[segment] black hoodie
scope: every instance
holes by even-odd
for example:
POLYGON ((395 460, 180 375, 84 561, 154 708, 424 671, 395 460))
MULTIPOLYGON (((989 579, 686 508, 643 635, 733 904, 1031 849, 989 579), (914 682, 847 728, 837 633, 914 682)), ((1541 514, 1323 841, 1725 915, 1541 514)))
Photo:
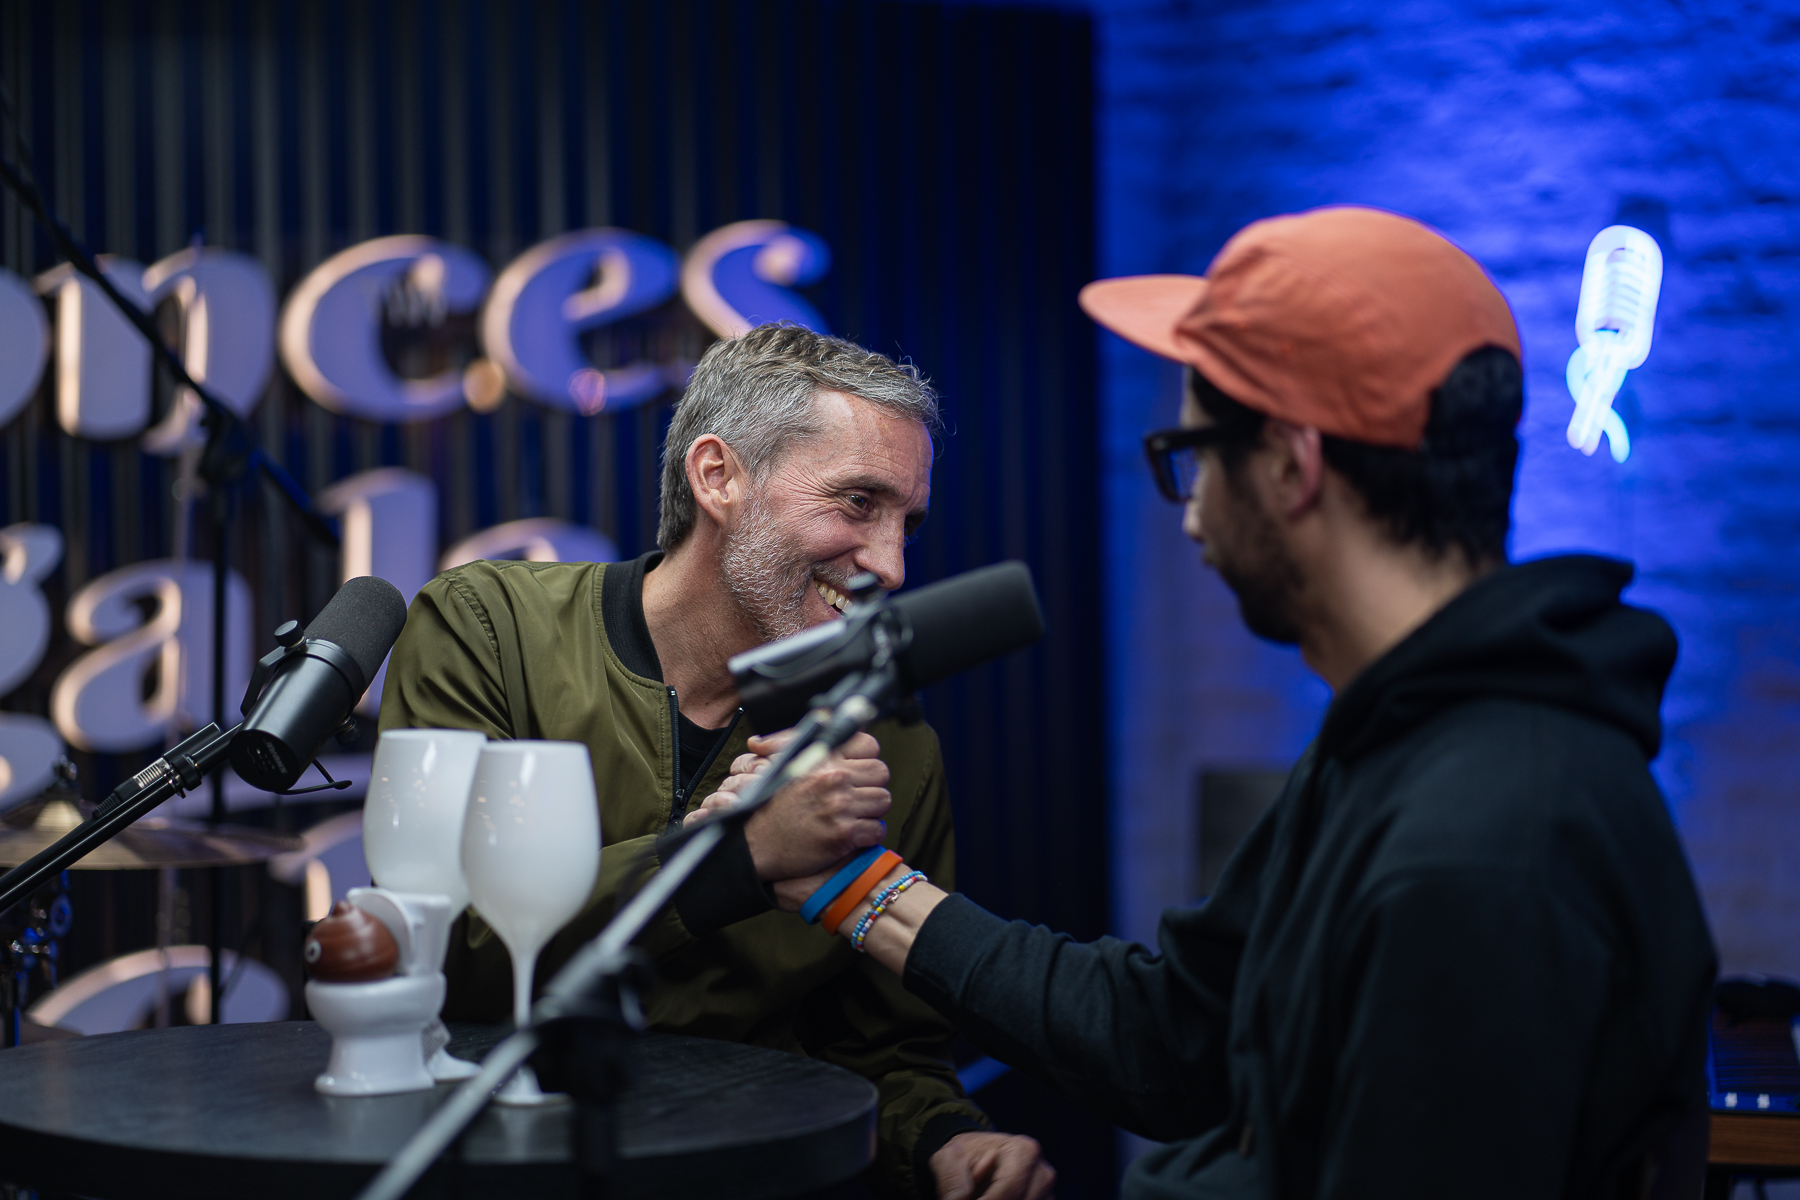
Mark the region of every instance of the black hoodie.
POLYGON ((1205 904, 1164 913, 1156 952, 1111 938, 1083 945, 1041 928, 1001 921, 959 896, 946 899, 924 924, 907 963, 905 985, 947 1014, 989 1052, 1076 1095, 1125 1128, 1168 1144, 1142 1157, 1125 1177, 1125 1197, 1615 1197, 1627 1194, 1652 1143, 1705 1101, 1704 1044, 1715 953, 1666 805, 1646 768, 1660 741, 1659 702, 1677 647, 1662 619, 1619 602, 1629 564, 1569 556, 1503 569, 1480 580, 1356 678, 1335 701, 1277 803, 1246 839, 1205 904))

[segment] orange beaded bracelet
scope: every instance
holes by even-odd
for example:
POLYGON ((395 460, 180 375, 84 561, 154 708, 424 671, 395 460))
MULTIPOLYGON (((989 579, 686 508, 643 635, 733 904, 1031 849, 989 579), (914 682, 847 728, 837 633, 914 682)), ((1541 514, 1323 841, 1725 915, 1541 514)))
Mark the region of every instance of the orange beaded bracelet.
POLYGON ((878 858, 827 907, 821 919, 821 925, 828 934, 835 934, 839 925, 869 894, 883 878, 902 862, 902 857, 892 850, 887 850, 878 858))

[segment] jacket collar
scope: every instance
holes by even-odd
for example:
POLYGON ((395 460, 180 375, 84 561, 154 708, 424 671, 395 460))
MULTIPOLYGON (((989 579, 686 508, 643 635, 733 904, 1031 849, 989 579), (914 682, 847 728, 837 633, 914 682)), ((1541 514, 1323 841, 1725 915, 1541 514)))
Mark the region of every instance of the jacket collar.
POLYGON ((663 553, 658 549, 626 562, 609 564, 604 572, 601 583, 602 620, 608 640, 622 665, 634 674, 658 682, 664 682, 659 657, 649 632, 643 606, 643 587, 646 574, 662 561, 663 553))

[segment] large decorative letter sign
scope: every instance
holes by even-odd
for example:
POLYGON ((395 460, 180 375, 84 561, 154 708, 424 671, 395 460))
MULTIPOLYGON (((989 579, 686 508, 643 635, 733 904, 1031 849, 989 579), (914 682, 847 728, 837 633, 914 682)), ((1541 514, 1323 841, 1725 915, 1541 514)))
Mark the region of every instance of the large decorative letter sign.
POLYGON ((750 220, 727 225, 703 237, 690 250, 682 269, 681 285, 684 298, 694 313, 721 337, 735 337, 753 327, 775 321, 792 321, 819 332, 830 332, 820 312, 790 288, 811 283, 825 276, 831 257, 822 238, 775 220, 750 220))
POLYGON ((483 316, 482 331, 487 354, 503 368, 514 390, 542 402, 586 414, 632 406, 654 397, 668 386, 664 369, 648 362, 600 371, 584 355, 577 338, 584 331, 626 318, 662 303, 676 292, 679 261, 662 242, 623 229, 599 228, 565 235, 535 246, 508 266, 497 279, 483 316))
MULTIPOLYGON (((144 272, 143 285, 154 302, 173 295, 183 310, 184 322, 183 362, 195 379, 207 386, 241 416, 249 414, 260 398, 272 368, 276 297, 264 265, 248 255, 221 249, 188 249, 157 262, 144 272)), ((164 420, 144 435, 143 446, 153 453, 171 453, 197 440, 201 402, 184 388, 164 420)))
MULTIPOLYGON (((104 440, 137 434, 149 421, 151 347, 97 286, 78 275, 65 263, 37 277, 37 290, 56 299, 57 416, 60 426, 72 436, 104 440)), ((125 297, 147 310, 151 302, 142 285, 143 265, 131 260, 102 255, 100 267, 125 297)))
POLYGON ((48 355, 48 326, 41 301, 26 282, 14 273, 0 267, 0 424, 4 424, 19 412, 35 393, 48 355))
POLYGON ((39 587, 41 580, 59 563, 63 549, 63 535, 54 527, 36 524, 19 524, 0 529, 0 631, 0 697, 8 694, 35 670, 50 644, 50 608, 39 587))
POLYGON ((318 403, 334 411, 378 421, 394 422, 426 420, 449 413, 464 403, 461 371, 448 370, 426 379, 401 379, 383 358, 380 341, 384 309, 396 291, 407 295, 412 316, 427 323, 440 321, 450 312, 473 311, 487 291, 491 273, 483 260, 470 251, 423 235, 398 235, 358 244, 328 259, 304 278, 289 298, 280 320, 279 347, 284 364, 299 386, 318 403))
POLYGON ((551 518, 534 518, 507 522, 476 533, 451 547, 440 560, 439 567, 446 571, 469 562, 485 559, 521 559, 534 562, 612 562, 617 560, 617 548, 604 534, 590 528, 551 518))
MULTIPOLYGON (((80 748, 103 752, 123 752, 151 746, 182 730, 198 727, 211 720, 212 571, 208 563, 158 559, 123 568, 92 580, 70 600, 65 619, 71 636, 98 647, 75 661, 57 680, 51 694, 51 715, 63 737, 80 748), (138 605, 150 600, 153 613, 146 621, 138 605)), ((227 579, 225 706, 228 715, 234 712, 249 679, 251 594, 243 578, 232 572, 227 579)))
MULTIPOLYGON (((63 547, 61 533, 48 525, 18 524, 0 530, 0 628, 7 632, 0 639, 0 696, 10 692, 35 671, 48 647, 50 634, 50 610, 38 584, 59 562, 63 547)), ((47 786, 64 745, 51 724, 39 716, 0 713, 0 808, 33 795, 47 786)), ((35 308, 38 300, 26 293, 35 308)))
MULTIPOLYGON (((436 572, 434 556, 437 543, 437 489, 431 478, 396 467, 367 471, 339 481, 320 496, 319 503, 324 512, 342 515, 342 578, 346 580, 367 575, 378 576, 395 585, 409 604, 417 592, 436 572)), ((358 705, 357 712, 372 716, 379 708, 386 667, 385 659, 358 705)))
POLYGON ((0 713, 0 810, 36 795, 46 788, 54 776, 55 764, 64 752, 64 743, 51 722, 35 715, 0 713))

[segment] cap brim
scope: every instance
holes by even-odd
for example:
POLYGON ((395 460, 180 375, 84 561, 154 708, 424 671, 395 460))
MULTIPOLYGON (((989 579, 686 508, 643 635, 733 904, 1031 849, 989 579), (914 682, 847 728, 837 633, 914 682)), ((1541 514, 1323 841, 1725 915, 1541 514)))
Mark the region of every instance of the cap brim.
POLYGON ((1153 353, 1177 361, 1189 361, 1192 351, 1176 338, 1177 324, 1197 307, 1209 284, 1204 277, 1185 275, 1146 275, 1098 280, 1085 286, 1078 295, 1079 305, 1093 320, 1117 335, 1153 353))

